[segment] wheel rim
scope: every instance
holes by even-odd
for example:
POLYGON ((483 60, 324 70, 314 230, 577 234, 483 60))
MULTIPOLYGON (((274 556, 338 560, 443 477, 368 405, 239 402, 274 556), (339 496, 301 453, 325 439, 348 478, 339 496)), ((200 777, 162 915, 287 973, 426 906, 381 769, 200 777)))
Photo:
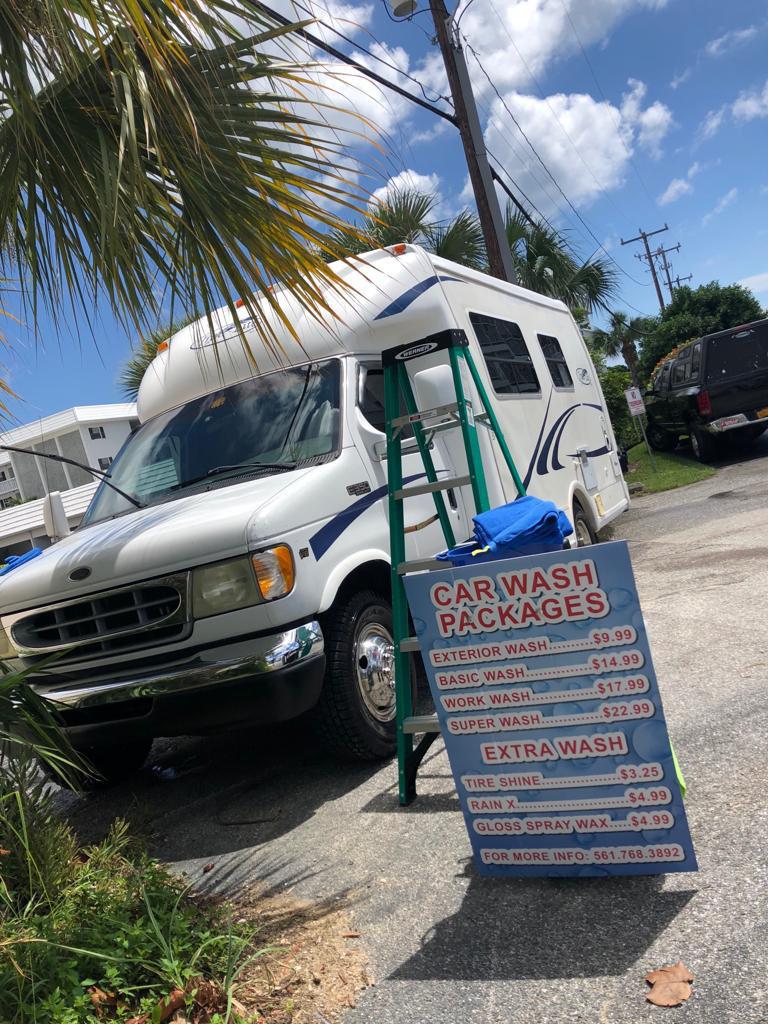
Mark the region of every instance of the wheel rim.
POLYGON ((395 715, 394 644, 390 631, 380 623, 374 622, 363 626, 357 634, 354 653, 357 683, 365 707, 372 717, 382 723, 390 722, 395 715))
POLYGON ((581 518, 577 518, 574 525, 576 534, 577 544, 579 547, 586 546, 590 546, 592 543, 592 538, 588 527, 585 521, 581 518))

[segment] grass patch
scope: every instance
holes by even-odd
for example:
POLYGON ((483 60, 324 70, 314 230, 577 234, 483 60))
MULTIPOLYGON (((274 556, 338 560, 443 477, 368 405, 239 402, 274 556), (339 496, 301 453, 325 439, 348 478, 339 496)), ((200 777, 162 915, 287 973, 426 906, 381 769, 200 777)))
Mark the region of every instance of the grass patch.
POLYGON ((245 965, 262 951, 254 943, 255 929, 230 925, 226 908, 204 905, 192 898, 187 888, 129 839, 126 825, 117 823, 101 843, 88 847, 80 847, 68 826, 53 815, 47 788, 38 776, 32 759, 21 754, 1 761, 0 776, 0 1020, 14 1024, 95 1024, 106 1021, 160 1024, 181 1009, 189 1024, 217 1024, 254 1019, 254 1015, 241 1013, 233 1002, 234 982, 245 965))
POLYGON ((682 487, 711 477, 715 471, 710 467, 701 464, 691 458, 672 453, 654 452, 655 470, 652 466, 649 455, 644 444, 639 444, 628 450, 629 470, 625 477, 628 484, 640 483, 646 493, 654 493, 682 487))

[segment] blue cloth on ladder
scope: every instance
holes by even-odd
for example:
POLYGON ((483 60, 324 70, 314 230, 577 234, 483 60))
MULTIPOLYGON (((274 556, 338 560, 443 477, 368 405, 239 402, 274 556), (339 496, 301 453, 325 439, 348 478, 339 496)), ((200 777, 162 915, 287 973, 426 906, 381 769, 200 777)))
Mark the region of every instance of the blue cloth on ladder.
POLYGON ((0 571, 0 576, 4 575, 34 558, 42 554, 42 549, 35 547, 20 555, 11 555, 7 557, 0 571))
POLYGON ((564 538, 573 532, 573 528, 567 517, 553 502, 526 495, 510 503, 474 516, 475 535, 482 546, 487 546, 495 553, 503 549, 523 547, 532 544, 551 544, 553 549, 562 548, 564 538))
POLYGON ((573 528, 566 515, 551 502, 531 496, 523 496, 513 502, 474 516, 475 531, 473 540, 438 554, 436 558, 456 566, 492 560, 502 557, 517 557, 562 549, 565 537, 573 533, 573 528))

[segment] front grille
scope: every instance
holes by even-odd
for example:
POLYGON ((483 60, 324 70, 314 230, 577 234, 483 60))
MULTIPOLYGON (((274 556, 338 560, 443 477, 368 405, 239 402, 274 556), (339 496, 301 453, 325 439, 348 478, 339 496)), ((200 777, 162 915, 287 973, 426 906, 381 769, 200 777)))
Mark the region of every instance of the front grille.
POLYGON ((25 654, 40 654, 65 649, 82 656, 123 650, 143 641, 153 643, 163 638, 169 640, 183 633, 185 622, 185 577, 145 583, 61 604, 18 616, 11 628, 12 640, 25 654))

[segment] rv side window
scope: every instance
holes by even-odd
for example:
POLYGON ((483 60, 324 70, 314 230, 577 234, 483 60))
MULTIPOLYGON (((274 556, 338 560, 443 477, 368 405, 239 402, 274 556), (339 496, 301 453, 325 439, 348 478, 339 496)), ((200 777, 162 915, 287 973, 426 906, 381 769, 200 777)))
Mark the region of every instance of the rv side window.
POLYGON ((486 362, 493 387, 497 394, 539 394, 541 390, 536 372, 518 324, 482 314, 470 313, 470 319, 486 362))
POLYGON ((553 336, 538 334, 538 339, 555 387, 560 388, 569 388, 573 386, 573 380, 558 339, 553 336))
MULTIPOLYGON (((363 415, 371 426, 384 433, 386 424, 384 400, 384 384, 383 371, 380 366, 370 366, 360 365, 359 370, 359 377, 358 404, 363 415)), ((401 436, 405 439, 413 435, 412 427, 404 427, 401 432, 401 436)), ((400 413, 404 415, 407 411, 401 398, 400 413)))

